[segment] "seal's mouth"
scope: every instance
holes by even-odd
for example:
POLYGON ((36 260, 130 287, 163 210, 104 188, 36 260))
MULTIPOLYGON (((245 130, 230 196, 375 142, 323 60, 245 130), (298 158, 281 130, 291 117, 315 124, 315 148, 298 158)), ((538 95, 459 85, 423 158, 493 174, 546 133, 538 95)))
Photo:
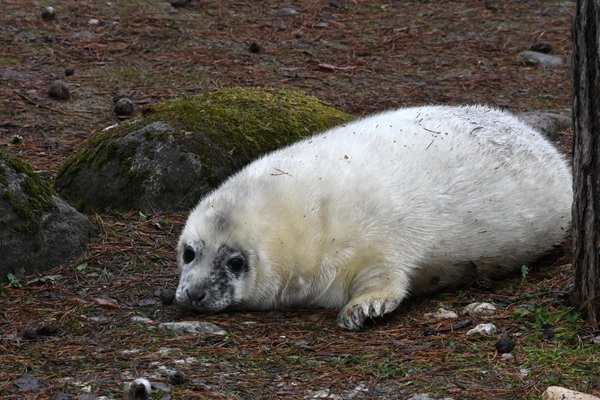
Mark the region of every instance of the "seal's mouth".
POLYGON ((227 298, 223 298, 217 299, 209 297, 205 291, 200 292, 188 289, 179 290, 178 288, 176 295, 176 302, 181 308, 198 313, 216 313, 224 311, 232 306, 231 305, 227 298))

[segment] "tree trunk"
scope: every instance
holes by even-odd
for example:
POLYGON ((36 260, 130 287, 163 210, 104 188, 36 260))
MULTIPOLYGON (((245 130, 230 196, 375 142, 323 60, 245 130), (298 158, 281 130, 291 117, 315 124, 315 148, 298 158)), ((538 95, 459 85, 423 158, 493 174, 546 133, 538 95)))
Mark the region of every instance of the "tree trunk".
POLYGON ((574 44, 572 68, 573 86, 573 126, 574 136, 573 159, 574 193, 573 216, 573 264, 575 272, 575 286, 571 294, 571 302, 591 324, 596 325, 600 322, 600 57, 599 53, 600 49, 600 0, 577 0, 572 33, 574 44))

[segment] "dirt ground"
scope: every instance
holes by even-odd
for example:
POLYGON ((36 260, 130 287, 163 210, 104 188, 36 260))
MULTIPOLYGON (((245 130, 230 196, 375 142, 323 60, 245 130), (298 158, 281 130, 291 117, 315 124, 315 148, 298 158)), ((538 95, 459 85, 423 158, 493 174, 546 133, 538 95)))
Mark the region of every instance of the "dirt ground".
MULTIPOLYGON (((335 325, 335 311, 298 311, 191 316, 160 300, 160 291, 174 289, 177 281, 174 247, 186 214, 143 215, 133 212, 89 216, 101 232, 83 257, 16 286, 0 285, 0 395, 7 399, 74 399, 123 398, 123 383, 142 376, 153 382, 153 398, 264 398, 407 399, 416 394, 429 393, 432 399, 535 399, 547 386, 556 384, 600 395, 600 356, 593 338, 599 335, 576 318, 564 301, 572 275, 567 245, 532 269, 487 289, 479 288, 408 301, 400 311, 358 333, 341 332, 335 325), (168 336, 158 331, 153 323, 131 322, 134 315, 160 322, 203 319, 227 329, 227 336, 168 336), (430 322, 422 316, 442 306, 458 311, 474 300, 492 300, 500 312, 491 318, 461 316, 459 322, 430 322), (471 338, 464 332, 480 322, 494 322, 500 333, 489 338, 471 338), (509 356, 500 355, 494 345, 502 334, 517 341, 509 356)), ((515 111, 570 109, 570 22, 575 2, 547 0, 379 1, 184 1, 180 8, 158 0, 64 1, 1 0, 0 19, 0 144, 29 163, 46 178, 52 179, 62 162, 80 142, 118 120, 112 110, 114 98, 122 93, 134 99, 137 116, 157 101, 233 86, 270 86, 299 88, 345 111, 359 115, 395 107, 422 104, 486 103, 515 111), (567 60, 566 66, 548 69, 523 63, 517 53, 542 43, 567 60), (49 98, 48 90, 54 80, 63 80, 71 92, 68 100, 49 98), (56 9, 55 19, 42 19, 42 8, 51 5, 56 9)), ((563 132, 558 145, 568 154, 571 132, 563 132)))

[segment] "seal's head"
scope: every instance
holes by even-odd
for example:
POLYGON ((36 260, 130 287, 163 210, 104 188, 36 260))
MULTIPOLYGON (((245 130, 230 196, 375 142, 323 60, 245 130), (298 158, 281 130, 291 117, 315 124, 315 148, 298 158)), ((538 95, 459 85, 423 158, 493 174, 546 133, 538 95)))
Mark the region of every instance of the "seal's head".
POLYGON ((210 208, 208 210, 198 207, 190 216, 180 238, 177 250, 177 257, 180 279, 176 294, 176 302, 185 308, 202 312, 217 312, 230 308, 234 308, 241 303, 244 295, 244 287, 250 272, 253 257, 251 250, 244 249, 237 245, 235 239, 231 234, 231 228, 228 220, 214 213, 210 208))
POLYGON ((242 295, 241 293, 244 276, 249 268, 247 258, 242 251, 224 244, 217 247, 207 246, 202 239, 193 239, 189 240, 182 240, 178 248, 178 261, 180 272, 180 280, 176 295, 177 302, 184 307, 203 312, 217 312, 240 303, 242 295))

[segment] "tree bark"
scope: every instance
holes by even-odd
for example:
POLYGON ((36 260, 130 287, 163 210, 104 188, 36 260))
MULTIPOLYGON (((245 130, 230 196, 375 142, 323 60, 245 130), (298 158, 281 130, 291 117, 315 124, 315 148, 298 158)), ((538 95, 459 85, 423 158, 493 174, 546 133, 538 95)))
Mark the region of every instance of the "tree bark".
POLYGON ((596 325, 600 322, 600 53, 600 0, 577 0, 572 32, 574 44, 572 68, 573 88, 573 130, 574 134, 573 155, 574 198, 573 211, 573 265, 575 273, 575 284, 571 296, 571 302, 591 324, 596 325))

